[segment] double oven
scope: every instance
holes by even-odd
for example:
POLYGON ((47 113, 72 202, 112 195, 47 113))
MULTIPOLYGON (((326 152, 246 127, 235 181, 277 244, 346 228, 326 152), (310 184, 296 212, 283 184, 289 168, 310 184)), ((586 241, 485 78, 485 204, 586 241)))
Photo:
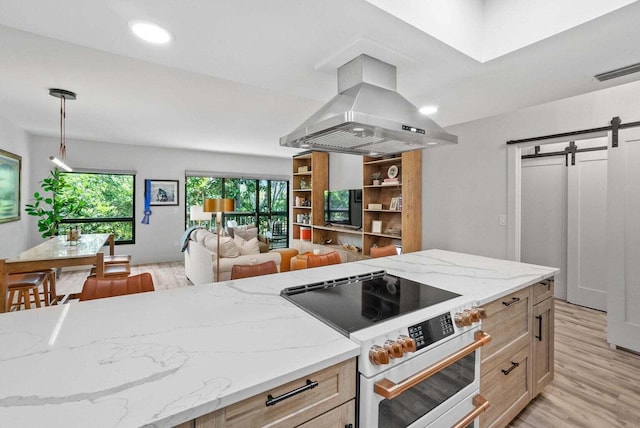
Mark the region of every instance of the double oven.
POLYGON ((480 349, 491 337, 479 328, 485 311, 458 294, 380 271, 361 275, 288 288, 282 291, 283 296, 361 345, 361 350, 358 362, 358 424, 363 428, 446 427, 478 427, 478 416, 491 405, 479 394, 480 372, 480 349))

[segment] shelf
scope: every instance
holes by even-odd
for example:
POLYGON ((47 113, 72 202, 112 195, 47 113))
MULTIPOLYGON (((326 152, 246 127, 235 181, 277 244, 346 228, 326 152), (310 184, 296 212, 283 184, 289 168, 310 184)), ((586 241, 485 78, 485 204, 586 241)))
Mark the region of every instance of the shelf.
POLYGON ((366 161, 362 163, 365 165, 376 165, 389 163, 400 162, 402 161, 402 157, 393 157, 395 158, 382 159, 371 161, 366 161))
POLYGON ((303 189, 293 189, 294 192, 310 192, 313 190, 310 188, 307 188, 303 189))
POLYGON ((355 229, 343 228, 335 226, 322 226, 314 225, 313 228, 321 230, 331 231, 335 232, 351 234, 358 235, 362 234, 362 230, 360 229, 355 229))
POLYGON ((310 227, 314 227, 310 224, 306 223, 302 223, 294 222, 293 225, 295 226, 310 227))
POLYGON ((310 206, 295 206, 294 204, 293 208, 296 209, 306 209, 311 210, 312 207, 310 206))
POLYGON ((306 172, 294 172, 293 175, 296 176, 311 176, 312 174, 311 170, 306 172))
POLYGON ((364 235, 365 235, 388 238, 401 240, 403 236, 399 235, 393 235, 380 233, 364 232, 363 231, 364 235))
POLYGON ((401 210, 397 210, 381 209, 380 210, 374 209, 364 209, 364 212, 371 212, 390 213, 396 213, 401 214, 402 212, 401 210))
POLYGON ((365 185, 362 187, 367 188, 388 188, 401 187, 402 185, 401 181, 400 183, 396 183, 384 185, 383 184, 379 185, 365 185))

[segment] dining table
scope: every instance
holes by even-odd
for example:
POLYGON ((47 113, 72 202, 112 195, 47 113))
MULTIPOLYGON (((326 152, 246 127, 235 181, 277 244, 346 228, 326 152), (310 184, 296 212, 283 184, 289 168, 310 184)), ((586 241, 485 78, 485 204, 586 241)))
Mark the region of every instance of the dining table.
POLYGON ((76 240, 70 240, 65 236, 56 236, 22 252, 17 257, 6 259, 0 259, 0 313, 6 312, 8 308, 8 275, 16 273, 23 273, 45 271, 51 269, 75 266, 95 265, 100 259, 101 250, 107 243, 109 247, 109 254, 114 256, 114 235, 107 233, 99 233, 95 234, 83 234, 76 240))

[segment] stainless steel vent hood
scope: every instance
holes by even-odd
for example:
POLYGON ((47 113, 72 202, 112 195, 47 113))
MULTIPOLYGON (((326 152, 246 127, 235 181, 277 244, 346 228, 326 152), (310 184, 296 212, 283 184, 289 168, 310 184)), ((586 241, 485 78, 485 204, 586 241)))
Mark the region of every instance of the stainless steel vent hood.
POLYGON ((323 107, 292 132, 280 138, 280 145, 312 150, 374 156, 381 156, 426 148, 442 144, 457 144, 457 137, 446 132, 432 120, 420 113, 416 107, 396 92, 396 67, 363 54, 338 69, 338 94, 323 107))

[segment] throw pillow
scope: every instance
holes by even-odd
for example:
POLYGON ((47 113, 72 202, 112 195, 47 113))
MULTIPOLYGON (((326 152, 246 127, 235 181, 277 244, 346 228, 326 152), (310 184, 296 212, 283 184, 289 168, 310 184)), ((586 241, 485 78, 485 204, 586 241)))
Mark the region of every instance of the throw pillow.
POLYGON ((234 231, 234 237, 238 236, 246 241, 248 241, 254 238, 258 238, 258 228, 254 227, 252 227, 243 230, 239 228, 235 228, 237 229, 234 231))
POLYGON ((220 257, 225 258, 233 258, 238 257, 241 253, 235 243, 233 239, 229 237, 220 237, 220 257))
POLYGON ((245 240, 238 235, 236 230, 236 233, 234 239, 235 244, 240 251, 240 255, 260 254, 259 243, 256 237, 249 240, 245 240))

